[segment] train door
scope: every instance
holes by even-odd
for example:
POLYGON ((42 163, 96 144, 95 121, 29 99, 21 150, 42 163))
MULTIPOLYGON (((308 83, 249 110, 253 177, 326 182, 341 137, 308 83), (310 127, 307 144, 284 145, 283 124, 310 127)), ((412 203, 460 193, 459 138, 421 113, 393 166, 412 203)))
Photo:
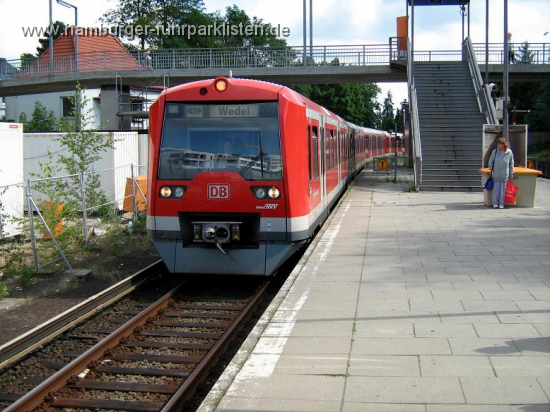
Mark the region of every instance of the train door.
POLYGON ((321 197, 323 204, 323 210, 327 209, 326 208, 327 200, 327 190, 326 167, 326 139, 325 122, 323 116, 321 116, 320 121, 320 135, 319 137, 320 141, 321 163, 320 161, 321 171, 321 197))
POLYGON ((309 177, 309 210, 312 211, 321 201, 321 178, 319 157, 320 147, 320 122, 316 119, 308 118, 308 129, 309 177))
POLYGON ((352 174, 355 174, 356 156, 355 157, 356 152, 355 143, 355 131, 352 129, 350 129, 350 169, 352 170, 352 174))

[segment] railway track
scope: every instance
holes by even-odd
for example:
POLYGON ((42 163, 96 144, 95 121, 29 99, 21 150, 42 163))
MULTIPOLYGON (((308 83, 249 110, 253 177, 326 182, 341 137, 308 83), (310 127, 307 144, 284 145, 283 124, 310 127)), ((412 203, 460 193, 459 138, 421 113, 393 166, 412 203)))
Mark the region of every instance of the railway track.
POLYGON ((13 373, 3 371, 3 375, 13 375, 21 379, 7 386, 31 389, 26 394, 5 392, 0 381, 0 402, 12 402, 4 411, 59 410, 66 408, 73 410, 94 410, 167 411, 176 410, 189 398, 230 341, 255 309, 268 285, 265 279, 247 283, 247 287, 239 286, 239 297, 226 298, 226 290, 212 291, 212 286, 202 285, 193 279, 188 279, 151 304, 139 303, 123 305, 109 315, 101 315, 89 326, 75 328, 64 334, 62 339, 72 342, 61 351, 55 350, 51 359, 42 359, 33 376, 33 367, 19 365, 19 370, 13 373))

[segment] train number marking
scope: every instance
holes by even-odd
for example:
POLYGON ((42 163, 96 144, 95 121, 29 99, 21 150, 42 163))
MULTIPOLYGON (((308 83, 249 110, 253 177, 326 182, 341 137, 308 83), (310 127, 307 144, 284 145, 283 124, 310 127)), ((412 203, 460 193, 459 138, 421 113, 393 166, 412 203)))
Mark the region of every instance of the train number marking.
POLYGON ((208 184, 208 199, 228 199, 230 198, 230 194, 229 185, 227 184, 208 184))
POLYGON ((273 210, 277 208, 278 206, 278 204, 267 204, 260 206, 256 206, 256 209, 271 210, 273 210))

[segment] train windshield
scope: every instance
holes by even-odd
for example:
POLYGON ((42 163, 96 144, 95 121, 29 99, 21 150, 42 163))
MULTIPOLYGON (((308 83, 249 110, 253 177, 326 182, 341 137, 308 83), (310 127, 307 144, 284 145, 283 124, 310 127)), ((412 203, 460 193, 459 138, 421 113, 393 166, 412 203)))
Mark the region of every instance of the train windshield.
POLYGON ((189 104, 179 103, 166 103, 162 137, 158 178, 166 180, 190 180, 200 172, 213 171, 238 172, 247 180, 282 180, 282 165, 278 119, 278 102, 260 103, 189 104))

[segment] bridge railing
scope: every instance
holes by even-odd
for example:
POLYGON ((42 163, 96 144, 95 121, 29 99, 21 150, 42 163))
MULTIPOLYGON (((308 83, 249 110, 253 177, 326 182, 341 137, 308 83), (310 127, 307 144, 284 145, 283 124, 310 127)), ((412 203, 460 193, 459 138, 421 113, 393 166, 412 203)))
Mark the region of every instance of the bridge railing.
POLYGON ((136 70, 209 69, 222 69, 321 66, 365 66, 388 65, 390 61, 390 44, 381 44, 377 45, 340 45, 307 47, 305 56, 303 47, 258 47, 236 48, 186 49, 163 49, 150 52, 150 61, 142 51, 92 52, 78 54, 78 68, 74 60, 74 54, 54 55, 53 66, 50 71, 49 59, 47 55, 32 58, 8 60, 0 59, 0 79, 12 78, 37 77, 49 75, 107 71, 136 70))
MULTIPOLYGON (((530 64, 550 64, 550 43, 529 43, 529 48, 528 50, 531 56, 530 64)), ((488 64, 503 64, 505 56, 503 44, 493 43, 489 43, 488 47, 489 53, 489 59, 488 64)), ((479 64, 486 64, 486 45, 483 43, 474 43, 473 47, 476 58, 479 64)), ((510 48, 514 56, 514 61, 511 63, 521 64, 520 57, 520 51, 524 43, 511 43, 510 48)))
MULTIPOLYGON (((236 48, 184 49, 165 49, 150 51, 150 61, 142 51, 124 51, 79 53, 77 66, 73 54, 54 55, 53 67, 50 68, 48 55, 12 60, 0 59, 0 79, 38 77, 51 75, 93 72, 136 70, 173 70, 267 68, 330 66, 376 66, 389 65, 390 61, 403 60, 407 58, 402 38, 390 38, 389 44, 367 45, 333 45, 309 47, 304 51, 303 47, 258 47, 236 48)), ((463 59, 462 50, 444 50, 426 51, 420 50, 414 52, 414 62, 445 61, 459 61, 463 59)), ((550 64, 550 43, 533 43, 528 46, 532 57, 532 64, 550 64)), ((502 64, 505 56, 502 44, 489 44, 489 64, 502 64)), ((485 64, 485 44, 476 43, 473 47, 477 61, 481 64, 485 64)), ((511 47, 518 63, 521 43, 513 43, 511 47)))

